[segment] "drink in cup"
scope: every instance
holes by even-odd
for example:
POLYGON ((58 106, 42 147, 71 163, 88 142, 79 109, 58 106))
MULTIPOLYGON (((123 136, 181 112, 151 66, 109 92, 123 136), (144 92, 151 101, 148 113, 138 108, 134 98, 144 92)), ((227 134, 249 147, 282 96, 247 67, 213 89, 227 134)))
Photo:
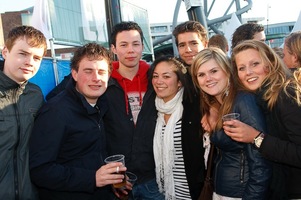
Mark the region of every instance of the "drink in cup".
MULTIPOLYGON (((131 195, 131 191, 127 190, 125 186, 124 187, 118 188, 115 190, 117 191, 119 195, 121 200, 128 200, 129 198, 130 193, 131 195), (128 193, 128 195, 127 195, 122 192, 124 190, 126 190, 128 193)), ((126 174, 126 180, 132 184, 133 187, 137 179, 137 177, 134 173, 126 171, 128 172, 124 173, 126 174)))
MULTIPOLYGON (((125 165, 124 155, 119 154, 117 155, 113 155, 108 157, 104 160, 106 164, 107 163, 118 162, 124 163, 123 164, 124 167, 125 165)), ((125 186, 126 184, 126 178, 125 178, 124 178, 122 182, 120 183, 113 184, 113 187, 116 188, 121 188, 125 186)), ((118 173, 116 168, 116 173, 123 174, 124 176, 124 177, 126 177, 125 174, 124 170, 123 172, 118 171, 118 173)))

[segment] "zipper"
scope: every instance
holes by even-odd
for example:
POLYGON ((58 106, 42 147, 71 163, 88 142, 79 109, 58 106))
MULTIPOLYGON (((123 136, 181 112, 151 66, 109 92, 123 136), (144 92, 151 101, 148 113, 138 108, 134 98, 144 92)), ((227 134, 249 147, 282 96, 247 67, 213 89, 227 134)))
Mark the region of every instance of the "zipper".
POLYGON ((20 125, 20 121, 18 108, 17 103, 17 98, 18 88, 14 91, 13 96, 13 100, 14 104, 13 105, 14 107, 17 124, 17 138, 16 143, 14 147, 13 158, 14 178, 15 200, 19 200, 20 199, 19 194, 20 196, 19 191, 18 168, 18 149, 20 141, 20 132, 21 130, 20 125))
POLYGON ((245 151, 241 150, 240 163, 240 182, 243 183, 244 181, 244 171, 245 159, 244 152, 245 151))

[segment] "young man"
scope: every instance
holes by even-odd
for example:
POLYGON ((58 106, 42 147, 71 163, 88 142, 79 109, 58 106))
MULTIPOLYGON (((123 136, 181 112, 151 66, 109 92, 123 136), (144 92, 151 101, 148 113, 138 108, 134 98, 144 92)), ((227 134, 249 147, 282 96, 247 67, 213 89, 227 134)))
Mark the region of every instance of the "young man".
POLYGON ((143 48, 143 34, 141 29, 136 22, 122 22, 113 27, 111 38, 111 46, 112 52, 116 55, 119 60, 118 62, 113 62, 113 69, 106 95, 109 105, 109 109, 104 118, 105 123, 106 135, 108 143, 108 150, 109 154, 121 154, 125 155, 125 164, 128 170, 136 174, 138 178, 136 183, 133 188, 132 193, 135 199, 142 199, 146 200, 150 199, 157 200, 164 199, 158 188, 155 177, 155 166, 153 152, 153 141, 154 131, 156 123, 157 113, 155 106, 155 94, 150 83, 148 83, 148 77, 149 65, 141 60, 143 48))
POLYGON ((43 57, 47 49, 46 39, 42 33, 34 28, 29 26, 20 26, 12 29, 9 33, 4 47, 2 51, 2 55, 5 60, 3 65, 0 70, 0 161, 0 199, 33 200, 37 199, 30 180, 28 166, 28 141, 30 136, 36 113, 43 103, 43 96, 39 87, 27 81, 37 73, 43 57))
POLYGON ((190 66, 192 63, 195 56, 202 50, 207 47, 208 39, 207 35, 207 31, 199 22, 195 21, 186 21, 176 26, 174 30, 173 31, 173 35, 175 38, 176 44, 178 49, 179 55, 183 62, 186 66, 190 66))
POLYGON ((71 71, 72 77, 68 83, 65 90, 58 95, 54 97, 41 108, 36 119, 30 143, 30 172, 33 183, 38 187, 41 200, 63 200, 70 199, 75 200, 108 199, 112 199, 112 194, 109 184, 120 183, 124 177, 122 174, 112 174, 118 171, 125 171, 126 169, 120 162, 107 164, 105 165, 104 160, 106 156, 106 144, 102 118, 107 109, 107 104, 102 94, 106 91, 110 72, 111 62, 111 56, 108 50, 101 46, 95 43, 89 43, 78 49, 75 53, 71 61, 71 71))
POLYGON ((245 40, 256 40, 260 41, 265 42, 266 38, 266 36, 264 32, 264 26, 260 24, 254 23, 245 23, 247 24, 243 24, 238 27, 233 34, 232 39, 232 44, 231 49, 234 49, 235 46, 241 42, 245 40))
MULTIPOLYGON (((183 113, 182 120, 183 118, 182 125, 184 127, 191 132, 199 133, 200 141, 189 144, 183 141, 183 151, 184 157, 189 157, 192 152, 196 152, 196 150, 203 152, 200 156, 204 156, 205 153, 203 147, 203 134, 200 123, 202 119, 200 104, 200 93, 193 84, 191 75, 190 71, 190 67, 194 59, 198 53, 202 50, 207 47, 208 42, 207 31, 199 22, 195 21, 187 21, 176 26, 173 32, 178 50, 180 59, 188 70, 188 73, 185 73, 188 87, 184 92, 183 97, 183 105, 186 109, 183 113)), ((189 180, 193 180, 195 185, 202 186, 204 182, 205 176, 204 178, 205 170, 205 164, 203 159, 196 159, 194 164, 186 164, 185 167, 187 172, 186 175, 189 180), (198 171, 195 169, 199 169, 204 172, 204 173, 195 173, 198 171)), ((186 133, 182 133, 184 137, 188 137, 186 133)), ((190 190, 195 190, 195 188, 190 188, 190 190)), ((183 140, 187 140, 187 138, 183 140)), ((209 152, 209 146, 208 149, 209 152)))

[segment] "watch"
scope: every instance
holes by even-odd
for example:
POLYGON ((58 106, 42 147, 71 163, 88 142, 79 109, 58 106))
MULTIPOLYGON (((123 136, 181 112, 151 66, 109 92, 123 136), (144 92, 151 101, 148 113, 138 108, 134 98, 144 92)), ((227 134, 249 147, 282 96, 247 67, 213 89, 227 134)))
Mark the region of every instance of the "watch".
POLYGON ((259 135, 254 138, 254 143, 255 147, 259 149, 263 141, 265 136, 263 132, 261 132, 258 134, 259 135))

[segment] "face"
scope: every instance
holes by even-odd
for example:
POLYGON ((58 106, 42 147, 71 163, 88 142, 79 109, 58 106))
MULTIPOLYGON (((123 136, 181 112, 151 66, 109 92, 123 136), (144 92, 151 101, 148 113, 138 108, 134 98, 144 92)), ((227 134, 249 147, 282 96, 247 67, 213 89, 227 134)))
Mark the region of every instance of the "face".
POLYGON ((26 81, 33 77, 37 72, 40 66, 44 52, 44 48, 32 47, 27 43, 25 38, 23 37, 16 40, 15 43, 10 51, 5 47, 3 49, 2 54, 5 61, 3 73, 16 82, 20 84, 21 84, 26 81))
POLYGON ((167 102, 171 100, 177 93, 179 89, 182 85, 180 81, 178 79, 176 74, 173 70, 174 66, 169 63, 165 62, 160 62, 162 63, 157 64, 153 73, 152 84, 156 93, 158 97, 162 98, 164 102, 167 102))
POLYGON ((199 52, 205 48, 207 44, 204 42, 202 42, 197 33, 193 32, 186 32, 178 35, 178 49, 180 58, 188 65, 191 65, 193 61, 193 60, 198 53, 199 52))
POLYGON ((228 81, 229 79, 226 74, 214 59, 211 59, 206 62, 202 64, 199 68, 197 72, 197 77, 198 83, 201 89, 206 93, 213 96, 221 103, 222 103, 222 96, 225 90, 228 85, 228 81))
POLYGON ((264 31, 260 31, 262 32, 258 32, 254 34, 253 39, 256 40, 260 41, 265 42, 266 38, 264 31))
POLYGON ((267 66, 262 60, 258 51, 254 49, 248 49, 240 52, 235 56, 235 61, 237 66, 238 76, 240 80, 243 84, 246 87, 251 90, 255 90, 259 88, 264 80, 268 73, 267 66))
POLYGON ((106 91, 108 79, 109 77, 109 71, 108 73, 109 66, 106 60, 90 60, 86 58, 84 58, 79 62, 79 66, 78 71, 72 70, 72 76, 76 82, 76 87, 77 91, 83 95, 89 103, 94 104, 95 104, 98 98, 106 91))
POLYGON ((297 57, 295 54, 290 54, 286 45, 284 45, 283 49, 283 53, 284 55, 283 60, 287 67, 290 68, 296 68, 298 66, 297 57))
POLYGON ((143 46, 139 32, 135 30, 132 30, 128 31, 123 31, 117 34, 116 39, 116 46, 112 45, 112 49, 113 53, 117 55, 121 68, 122 66, 126 67, 131 68, 137 67, 138 69, 139 64, 139 60, 140 60, 142 56, 143 46))

